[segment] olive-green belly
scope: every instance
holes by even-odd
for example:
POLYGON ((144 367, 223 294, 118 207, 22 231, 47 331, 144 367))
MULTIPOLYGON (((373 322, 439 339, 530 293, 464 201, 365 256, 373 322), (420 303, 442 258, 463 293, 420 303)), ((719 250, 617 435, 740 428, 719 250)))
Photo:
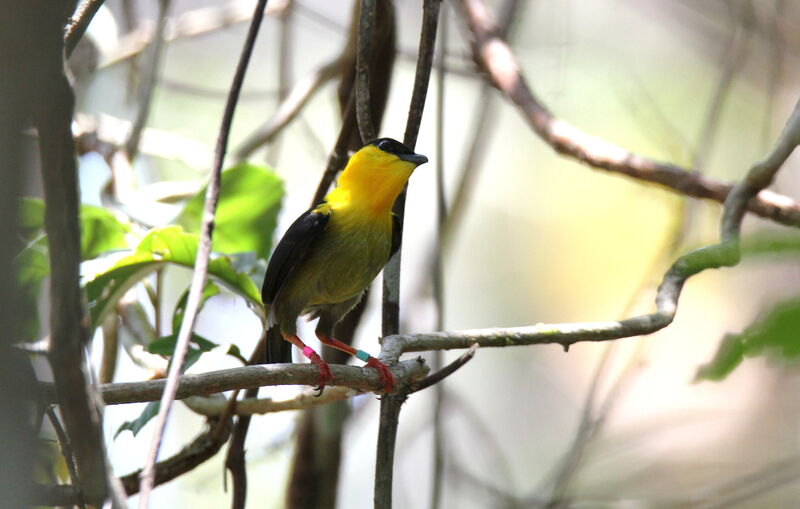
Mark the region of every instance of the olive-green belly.
POLYGON ((316 244, 308 262, 304 265, 302 275, 298 274, 298 279, 305 287, 303 292, 307 295, 307 306, 313 306, 343 302, 361 294, 378 274, 388 260, 391 242, 391 221, 388 226, 382 222, 365 226, 345 223, 334 215, 324 233, 316 244))

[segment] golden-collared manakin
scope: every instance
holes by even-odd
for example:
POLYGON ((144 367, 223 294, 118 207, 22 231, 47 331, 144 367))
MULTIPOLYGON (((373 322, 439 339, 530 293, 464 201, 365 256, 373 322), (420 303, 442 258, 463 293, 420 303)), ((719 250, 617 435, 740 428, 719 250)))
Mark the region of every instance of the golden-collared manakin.
POLYGON ((360 300, 365 290, 399 246, 396 218, 392 213, 393 204, 416 167, 428 161, 424 155, 417 154, 404 144, 390 138, 380 138, 367 144, 352 156, 340 176, 337 185, 322 201, 295 220, 278 244, 270 259, 262 288, 262 299, 268 309, 267 328, 267 363, 291 362, 290 343, 296 346, 320 369, 319 388, 333 380, 329 367, 314 350, 307 346, 298 336, 296 324, 298 317, 319 318, 315 333, 322 343, 355 356, 378 371, 384 390, 389 393, 394 387, 394 379, 388 368, 377 359, 333 338, 334 327, 360 300), (268 333, 272 327, 279 328, 280 335, 268 333))

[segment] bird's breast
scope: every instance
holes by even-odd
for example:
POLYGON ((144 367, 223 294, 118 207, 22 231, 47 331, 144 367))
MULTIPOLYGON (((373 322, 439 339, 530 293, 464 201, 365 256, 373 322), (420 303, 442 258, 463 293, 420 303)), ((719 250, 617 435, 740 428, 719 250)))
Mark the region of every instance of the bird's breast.
POLYGON ((326 229, 315 248, 308 266, 316 273, 309 279, 314 280, 309 305, 318 305, 342 302, 361 294, 381 270, 388 260, 391 244, 391 217, 388 213, 386 218, 375 218, 349 211, 335 210, 332 214, 326 229))

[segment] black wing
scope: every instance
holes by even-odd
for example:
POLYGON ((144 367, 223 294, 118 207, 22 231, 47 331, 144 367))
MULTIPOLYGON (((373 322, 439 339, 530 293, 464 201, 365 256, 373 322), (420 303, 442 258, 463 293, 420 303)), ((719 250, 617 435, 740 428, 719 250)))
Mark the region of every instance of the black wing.
POLYGON ((271 305, 288 276, 296 266, 304 260, 323 231, 330 217, 330 213, 322 212, 312 209, 299 216, 283 236, 270 258, 262 288, 262 300, 266 307, 271 305))

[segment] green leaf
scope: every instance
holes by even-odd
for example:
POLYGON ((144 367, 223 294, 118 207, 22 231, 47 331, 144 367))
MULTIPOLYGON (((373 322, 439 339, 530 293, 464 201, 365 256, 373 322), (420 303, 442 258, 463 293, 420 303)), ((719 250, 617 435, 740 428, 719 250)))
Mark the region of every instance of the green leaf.
MULTIPOLYGON (((81 260, 93 259, 103 252, 126 248, 125 235, 129 232, 129 227, 117 220, 113 213, 104 208, 88 205, 81 205, 80 210, 81 244, 81 260)), ((44 226, 45 204, 41 199, 31 198, 21 198, 20 203, 20 214, 19 218, 21 235, 27 242, 31 242, 38 236, 44 236, 44 226)))
POLYGON ((771 255, 800 255, 800 235, 793 232, 769 231, 764 231, 749 236, 742 240, 741 247, 742 256, 746 258, 749 257, 771 255))
POLYGON ((248 365, 247 359, 242 355, 240 350, 236 344, 230 344, 227 351, 226 350, 226 355, 232 356, 240 361, 244 365, 248 365))
MULTIPOLYGON (((169 226, 150 230, 141 241, 134 253, 118 261, 116 265, 87 284, 86 288, 92 327, 97 327, 105 316, 131 287, 148 275, 159 268, 169 264, 193 268, 198 242, 198 236, 184 231, 180 226, 169 226)), ((223 257, 212 260, 209 264, 209 275, 230 290, 246 299, 263 320, 263 307, 258 289, 248 275, 236 272, 227 258, 223 257)))
POLYGON ((696 380, 706 380, 719 381, 728 376, 742 361, 744 357, 752 357, 764 355, 776 360, 792 362, 800 360, 800 296, 778 304, 739 334, 729 335, 724 338, 717 352, 712 360, 698 369, 696 380))
POLYGON ((40 293, 42 280, 49 275, 50 271, 46 237, 41 238, 24 249, 14 260, 14 267, 17 280, 17 293, 21 306, 20 312, 23 318, 23 339, 30 341, 35 340, 39 336, 40 322, 38 308, 38 298, 40 293))
POLYGON ((739 366, 743 359, 744 347, 741 336, 731 334, 725 336, 721 342, 712 360, 708 363, 700 366, 696 373, 694 381, 697 382, 704 380, 713 381, 720 381, 724 379, 739 366))
MULTIPOLYGON (((187 351, 181 371, 183 373, 199 360, 203 353, 205 353, 215 348, 219 345, 210 341, 202 336, 192 333, 187 351)), ((178 334, 174 333, 157 339, 148 345, 147 350, 151 353, 171 357, 174 352, 178 334)))
MULTIPOLYGON (((269 169, 245 163, 241 163, 221 173, 221 194, 215 217, 215 225, 213 233, 213 250, 222 253, 254 252, 261 258, 267 258, 270 252, 273 232, 275 228, 283 194, 283 184, 281 179, 269 169)), ((189 200, 176 222, 191 232, 199 232, 207 186, 189 200)))
POLYGON ((110 211, 101 207, 82 205, 80 210, 81 228, 81 260, 93 259, 103 252, 127 248, 125 237, 129 230, 128 226, 118 221, 110 211))
POLYGON ((29 241, 38 235, 40 235, 44 228, 44 214, 45 208, 43 200, 34 198, 29 198, 25 197, 20 199, 20 205, 18 221, 21 229, 23 238, 29 241))
POLYGON ((147 404, 140 415, 135 419, 131 421, 127 421, 122 424, 115 433, 114 438, 116 439, 119 434, 126 430, 131 431, 135 437, 141 429, 154 417, 157 415, 160 407, 160 401, 152 401, 147 404))
MULTIPOLYGON (((188 299, 189 289, 187 288, 177 303, 173 314, 172 327, 172 332, 176 334, 178 333, 182 323, 185 312, 186 303, 188 299)), ((207 282, 202 295, 200 305, 198 309, 198 313, 200 312, 209 298, 220 293, 219 287, 212 282, 207 282)))

